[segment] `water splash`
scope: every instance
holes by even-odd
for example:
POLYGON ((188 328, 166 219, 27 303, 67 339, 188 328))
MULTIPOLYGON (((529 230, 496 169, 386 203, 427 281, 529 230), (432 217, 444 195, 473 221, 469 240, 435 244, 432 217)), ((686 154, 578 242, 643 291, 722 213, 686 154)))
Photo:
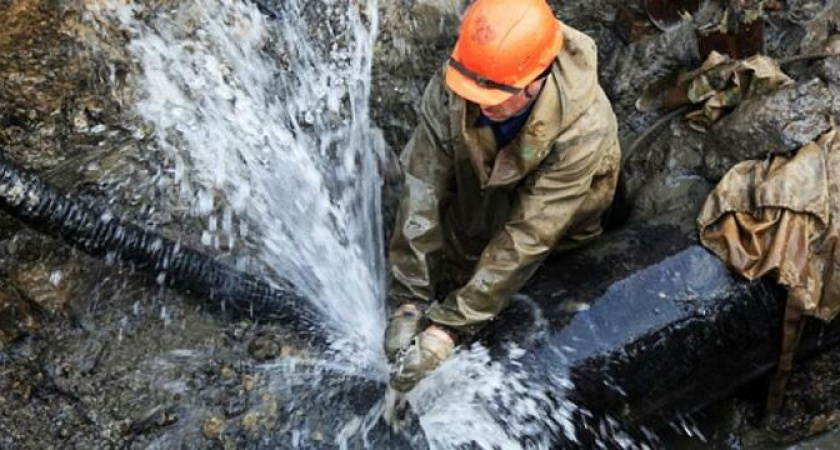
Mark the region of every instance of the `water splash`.
POLYGON ((376 35, 376 2, 371 2, 360 10, 352 5, 333 4, 333 11, 320 11, 329 26, 330 17, 337 21, 329 48, 315 47, 306 21, 297 19, 308 12, 299 0, 287 0, 272 23, 254 4, 235 0, 189 1, 168 9, 159 8, 151 14, 139 5, 114 1, 94 2, 88 7, 96 19, 116 21, 131 38, 128 49, 141 68, 136 81, 140 97, 134 109, 153 126, 167 166, 157 184, 176 187, 179 205, 187 205, 187 214, 206 222, 200 242, 221 251, 249 246, 265 272, 290 279, 308 297, 315 300, 336 331, 336 338, 365 342, 362 348, 378 349, 385 320, 383 305, 385 278, 377 166, 386 146, 368 118, 372 46, 376 35))
POLYGON ((533 368, 522 361, 525 352, 514 343, 505 348, 504 357, 491 357, 487 349, 480 345, 474 345, 444 364, 409 395, 409 401, 418 416, 432 448, 441 449, 475 448, 486 449, 550 449, 558 438, 570 443, 578 442, 573 421, 574 405, 563 400, 563 394, 570 387, 567 373, 561 367, 534 377, 533 368))

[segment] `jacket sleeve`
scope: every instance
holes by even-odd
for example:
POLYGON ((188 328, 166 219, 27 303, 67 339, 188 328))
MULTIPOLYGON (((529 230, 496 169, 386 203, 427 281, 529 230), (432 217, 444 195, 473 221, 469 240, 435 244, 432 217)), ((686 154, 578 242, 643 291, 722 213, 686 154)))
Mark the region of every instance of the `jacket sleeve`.
POLYGON ((613 145, 617 145, 615 131, 609 121, 593 117, 593 111, 584 115, 555 141, 553 150, 533 175, 520 186, 510 218, 484 249, 473 276, 466 285, 450 294, 443 303, 435 305, 430 312, 430 318, 433 322, 445 325, 466 334, 472 334, 478 331, 507 305, 510 297, 521 289, 559 241, 566 233, 592 188, 594 178, 603 171, 602 161, 606 155, 614 153, 613 145))
POLYGON ((392 300, 398 304, 409 300, 414 301, 430 302, 433 297, 432 273, 434 264, 439 259, 443 244, 443 235, 441 229, 440 206, 447 195, 453 164, 451 150, 446 144, 450 136, 448 119, 447 94, 438 75, 430 81, 426 89, 421 109, 420 122, 400 158, 404 173, 405 189, 398 208, 394 234, 391 241, 389 254, 392 278, 389 293, 392 300))

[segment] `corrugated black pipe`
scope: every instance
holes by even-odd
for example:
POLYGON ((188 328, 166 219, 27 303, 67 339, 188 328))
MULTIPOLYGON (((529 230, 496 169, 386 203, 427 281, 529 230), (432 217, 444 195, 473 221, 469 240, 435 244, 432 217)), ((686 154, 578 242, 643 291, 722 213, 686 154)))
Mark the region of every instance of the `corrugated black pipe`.
POLYGON ((312 303, 302 296, 291 282, 283 280, 270 284, 251 275, 225 266, 207 255, 183 246, 176 242, 115 218, 88 202, 71 197, 4 157, 0 156, 0 208, 25 224, 47 235, 61 240, 94 257, 104 257, 111 253, 133 267, 157 276, 163 274, 167 285, 250 317, 279 321, 296 334, 313 341, 323 341, 326 337, 322 317, 312 303))

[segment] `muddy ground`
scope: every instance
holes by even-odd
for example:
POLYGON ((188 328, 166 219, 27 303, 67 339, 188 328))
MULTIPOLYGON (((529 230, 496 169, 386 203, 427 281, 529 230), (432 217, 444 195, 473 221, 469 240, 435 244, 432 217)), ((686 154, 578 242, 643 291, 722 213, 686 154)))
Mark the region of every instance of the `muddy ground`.
MULTIPOLYGON (((277 429, 284 400, 267 389, 255 366, 299 351, 277 326, 232 318, 203 307, 201 301, 160 289, 148 278, 106 262, 95 261, 23 228, 5 216, 0 220, 0 448, 22 449, 65 448, 237 448, 253 446, 265 435, 286 432, 277 429)), ((135 207, 164 194, 151 192, 143 198, 109 198, 109 179, 143 180, 142 165, 124 162, 153 149, 149 130, 131 114, 130 64, 119 54, 120 36, 116 36, 109 51, 93 51, 80 15, 82 2, 51 0, 0 0, 0 144, 5 155, 72 191, 98 201, 109 201, 138 223, 153 223, 165 233, 177 232, 165 218, 135 207)), ((676 120, 628 159, 631 192, 637 196, 634 220, 649 220, 664 212, 676 210, 692 215, 712 184, 734 160, 756 146, 733 150, 720 142, 762 140, 769 146, 794 146, 821 133, 815 114, 840 114, 840 60, 802 62, 787 68, 801 88, 752 102, 710 134, 700 134, 676 120), (800 103, 795 116, 778 119, 758 135, 745 124, 770 101, 800 103), (806 125, 785 128, 781 122, 806 125)), ((382 31, 374 71, 373 115, 395 151, 405 143, 416 119, 417 102, 425 84, 454 41, 459 15, 467 2, 432 0, 380 1, 382 31)), ((718 448, 769 448, 840 426, 840 378, 836 373, 840 348, 797 365, 783 413, 774 418, 763 417, 761 380, 732 399, 698 414, 698 422, 718 448)), ((643 41, 627 44, 615 31, 615 18, 624 1, 566 1, 554 6, 563 20, 595 37, 600 47, 602 83, 616 106, 625 148, 662 114, 638 112, 632 107, 640 88, 675 69, 700 64, 690 26, 664 35, 651 29, 643 41)), ((780 58, 824 49, 840 23, 835 2, 788 0, 783 10, 770 13, 767 53, 780 58)), ((151 7, 167 3, 161 0, 147 2, 151 7)))

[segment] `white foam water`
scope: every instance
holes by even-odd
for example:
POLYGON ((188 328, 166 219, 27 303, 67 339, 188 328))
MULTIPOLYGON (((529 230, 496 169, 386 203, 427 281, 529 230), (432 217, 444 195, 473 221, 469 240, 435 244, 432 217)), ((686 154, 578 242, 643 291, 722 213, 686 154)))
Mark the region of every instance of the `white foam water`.
POLYGON ((206 220, 201 243, 218 249, 239 246, 245 236, 258 243, 250 249, 267 270, 290 280, 324 312, 339 337, 365 342, 364 348, 374 348, 384 329, 384 263, 377 163, 386 149, 380 135, 372 126, 368 114, 372 47, 376 33, 375 1, 360 11, 352 7, 336 15, 348 32, 335 35, 348 41, 323 50, 313 47, 301 16, 305 5, 296 0, 284 1, 282 17, 271 23, 254 4, 236 0, 186 1, 166 10, 159 8, 153 17, 142 17, 140 6, 115 0, 91 2, 88 9, 97 20, 112 20, 132 37, 127 48, 142 70, 137 75, 139 99, 135 106, 137 113, 154 126, 157 142, 169 164, 158 182, 172 185, 189 215, 206 220), (374 10, 365 23, 360 15, 374 10))
POLYGON ((518 361, 525 355, 517 345, 509 345, 503 358, 491 358, 487 349, 478 344, 460 352, 456 357, 445 363, 409 394, 408 400, 419 419, 432 448, 443 449, 469 448, 498 449, 550 449, 557 436, 561 436, 568 442, 577 442, 572 416, 575 408, 569 402, 558 403, 548 396, 553 394, 559 397, 569 388, 568 374, 561 368, 547 368, 545 376, 536 381, 518 361))
MULTIPOLYGON (((288 441, 293 448, 310 448, 312 420, 294 415, 318 403, 324 408, 346 400, 346 386, 331 378, 338 372, 369 380, 381 387, 389 375, 381 349, 385 321, 385 270, 377 165, 387 150, 368 113, 371 87, 371 63, 377 30, 377 2, 284 0, 278 5, 266 2, 271 18, 253 4, 238 0, 188 0, 153 10, 122 0, 87 1, 88 20, 100 26, 116 26, 129 36, 128 50, 137 64, 135 112, 153 126, 166 166, 158 182, 177 193, 176 203, 187 216, 203 220, 202 243, 219 250, 243 248, 256 257, 267 274, 289 278, 321 309, 339 341, 355 343, 305 361, 283 358, 264 368, 274 392, 283 393, 290 418, 297 421, 288 441)), ((556 400, 569 385, 562 367, 533 380, 525 367, 517 362, 524 354, 518 347, 509 347, 501 362, 478 344, 460 351, 407 397, 432 449, 475 448, 489 449, 550 448, 552 436, 561 435, 574 442, 573 406, 556 400)), ((368 437, 390 400, 374 389, 381 397, 369 410, 346 417, 332 417, 336 447, 374 446, 368 437)))

